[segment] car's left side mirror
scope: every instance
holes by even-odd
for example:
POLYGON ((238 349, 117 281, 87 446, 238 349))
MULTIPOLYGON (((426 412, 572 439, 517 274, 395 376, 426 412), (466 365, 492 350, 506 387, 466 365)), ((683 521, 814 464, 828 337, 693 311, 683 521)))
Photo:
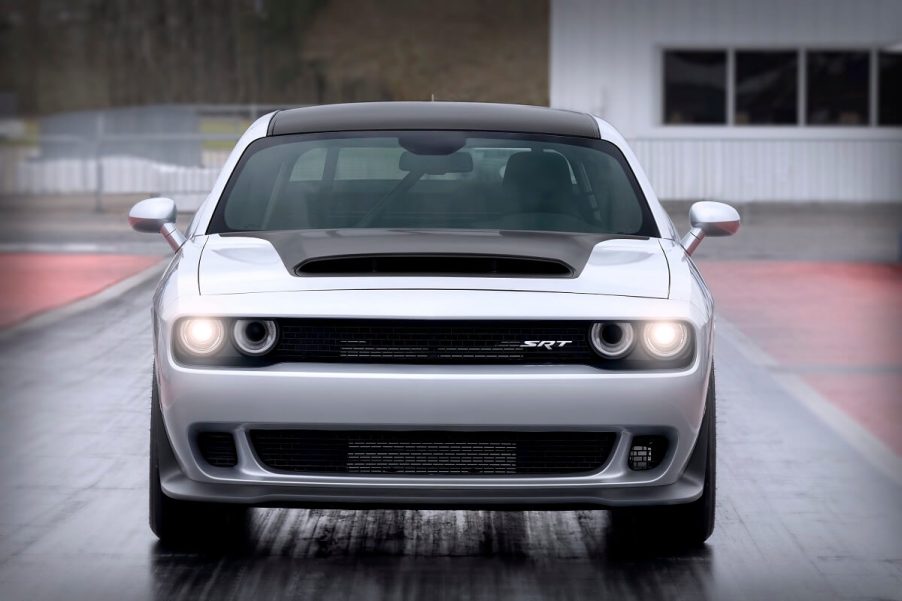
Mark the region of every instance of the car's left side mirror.
POLYGON ((177 210, 175 202, 171 198, 159 197, 154 197, 139 202, 133 206, 129 213, 128 219, 130 226, 137 232, 160 233, 175 252, 186 242, 186 238, 177 228, 176 224, 177 210))
POLYGON ((691 255, 706 236, 731 236, 738 231, 741 221, 739 213, 731 206, 724 203, 709 201, 695 202, 691 207, 689 216, 691 229, 683 238, 681 243, 687 253, 691 255))

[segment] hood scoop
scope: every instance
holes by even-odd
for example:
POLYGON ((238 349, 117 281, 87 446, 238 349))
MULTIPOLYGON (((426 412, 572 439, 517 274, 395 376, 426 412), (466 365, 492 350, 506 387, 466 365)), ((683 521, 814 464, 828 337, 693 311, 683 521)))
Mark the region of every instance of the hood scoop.
POLYGON ((298 265, 294 271, 297 276, 439 276, 480 277, 570 278, 575 277, 574 270, 564 262, 550 259, 469 254, 387 254, 383 255, 361 255, 321 257, 307 260, 298 265))
MULTIPOLYGON (((377 230, 329 230, 319 231, 230 234, 208 235, 199 264, 198 284, 201 294, 243 294, 247 293, 352 290, 462 290, 552 292, 666 298, 669 293, 669 268, 659 240, 634 237, 540 232, 473 231, 469 232, 425 232, 377 230)), ((457 310, 453 300, 448 306, 437 313, 457 310)))

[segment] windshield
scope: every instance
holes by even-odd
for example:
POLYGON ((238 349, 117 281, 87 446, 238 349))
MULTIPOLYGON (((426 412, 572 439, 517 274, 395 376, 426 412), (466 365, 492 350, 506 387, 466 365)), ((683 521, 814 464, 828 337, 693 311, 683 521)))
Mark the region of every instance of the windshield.
POLYGON ((361 132, 264 137, 251 144, 240 160, 213 215, 208 233, 255 231, 356 228, 427 229, 474 229, 548 231, 656 236, 658 232, 638 185, 621 152, 610 142, 583 138, 509 133, 445 131, 414 131, 406 132, 361 132))

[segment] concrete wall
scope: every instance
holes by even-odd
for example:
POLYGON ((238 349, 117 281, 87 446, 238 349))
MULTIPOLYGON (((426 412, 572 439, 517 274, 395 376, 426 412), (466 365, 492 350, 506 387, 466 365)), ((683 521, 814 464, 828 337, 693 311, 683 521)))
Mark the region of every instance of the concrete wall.
POLYGON ((551 0, 550 105, 589 111, 609 120, 631 141, 662 198, 708 198, 738 201, 775 200, 804 201, 902 201, 902 128, 877 127, 739 126, 665 126, 662 122, 663 86, 662 53, 665 48, 762 49, 879 49, 902 42, 902 0, 661 0, 551 0))

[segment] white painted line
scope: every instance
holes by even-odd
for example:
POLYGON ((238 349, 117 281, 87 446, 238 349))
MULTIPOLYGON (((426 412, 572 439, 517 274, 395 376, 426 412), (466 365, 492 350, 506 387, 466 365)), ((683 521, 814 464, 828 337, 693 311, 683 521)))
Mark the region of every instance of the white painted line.
POLYGON ((902 458, 881 440, 840 409, 826 399, 797 375, 785 372, 779 372, 779 363, 722 316, 717 315, 717 328, 750 362, 770 370, 774 378, 782 388, 861 454, 865 461, 884 473, 892 480, 902 486, 902 458))
POLYGON ((152 279, 160 276, 170 259, 164 259, 152 266, 107 287, 94 294, 53 309, 38 314, 6 329, 0 330, 0 340, 5 340, 20 333, 49 325, 67 317, 92 309, 152 279))
POLYGON ((779 363, 759 347, 747 336, 733 324, 718 314, 716 318, 716 330, 723 333, 751 363, 771 369, 778 367, 779 363))
POLYGON ((793 374, 774 374, 779 383, 805 406, 865 457, 867 461, 882 471, 897 483, 902 484, 902 459, 891 448, 852 418, 827 400, 799 377, 793 374))

